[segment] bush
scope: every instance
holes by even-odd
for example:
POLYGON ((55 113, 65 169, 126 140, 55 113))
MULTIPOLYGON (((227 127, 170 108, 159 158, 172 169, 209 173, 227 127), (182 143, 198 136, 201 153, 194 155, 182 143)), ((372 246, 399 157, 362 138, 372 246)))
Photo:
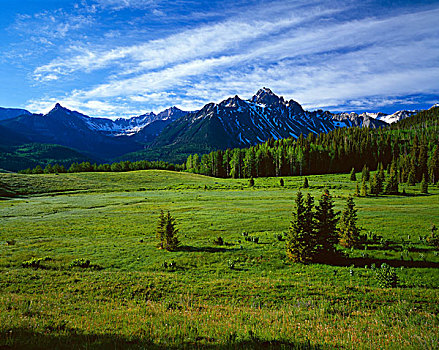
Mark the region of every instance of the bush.
POLYGON ((214 244, 219 245, 224 245, 224 241, 222 237, 219 237, 213 241, 214 244))
POLYGON ((383 263, 380 269, 376 269, 375 272, 375 276, 378 283, 381 288, 393 288, 397 287, 398 283, 398 278, 396 273, 395 270, 385 263, 383 263))
POLYGON ((91 265, 90 260, 85 259, 83 258, 79 258, 81 259, 76 259, 71 262, 69 266, 71 268, 76 267, 83 268, 87 268, 91 267, 91 265))
POLYGON ((34 268, 36 269, 41 268, 41 262, 45 260, 41 258, 31 258, 31 259, 22 263, 22 267, 29 268, 34 268))

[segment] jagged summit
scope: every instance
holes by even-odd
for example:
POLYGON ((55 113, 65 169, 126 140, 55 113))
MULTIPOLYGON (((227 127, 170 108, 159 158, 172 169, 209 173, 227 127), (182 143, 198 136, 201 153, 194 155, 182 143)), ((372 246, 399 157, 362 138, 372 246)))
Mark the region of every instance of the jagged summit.
POLYGON ((281 103, 285 103, 283 97, 280 97, 273 93, 271 89, 264 87, 262 89, 258 90, 256 94, 252 97, 250 101, 256 103, 265 105, 269 106, 270 105, 277 105, 281 103))

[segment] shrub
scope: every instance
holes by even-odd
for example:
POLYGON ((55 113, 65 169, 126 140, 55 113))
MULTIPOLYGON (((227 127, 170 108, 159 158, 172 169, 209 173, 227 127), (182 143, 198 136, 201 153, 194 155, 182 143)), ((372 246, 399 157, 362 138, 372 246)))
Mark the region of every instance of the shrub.
POLYGON ((22 263, 22 267, 29 268, 33 268, 37 269, 42 267, 41 264, 42 260, 43 261, 45 260, 41 258, 34 258, 34 257, 29 260, 25 261, 22 263))
POLYGON ((431 233, 429 237, 427 237, 427 243, 439 250, 439 235, 437 227, 434 225, 432 225, 431 229, 431 233))
POLYGON ((214 244, 219 245, 224 245, 224 241, 222 237, 219 237, 213 241, 214 244))
POLYGON ((69 265, 70 268, 78 267, 81 268, 87 268, 91 267, 91 265, 90 260, 82 258, 80 258, 72 261, 69 265))
POLYGON ((398 283, 398 278, 396 273, 395 270, 385 263, 383 263, 380 268, 375 270, 375 276, 378 283, 381 288, 393 288, 397 287, 398 283))

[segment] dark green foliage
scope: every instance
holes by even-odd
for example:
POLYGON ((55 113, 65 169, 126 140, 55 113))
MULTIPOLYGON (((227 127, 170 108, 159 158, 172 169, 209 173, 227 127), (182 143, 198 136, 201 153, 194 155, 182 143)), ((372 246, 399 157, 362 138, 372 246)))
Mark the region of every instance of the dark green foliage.
POLYGON ((303 185, 303 188, 309 188, 309 183, 307 178, 305 177, 303 185))
POLYGON ((310 219, 306 215, 310 211, 305 202, 302 193, 298 190, 295 202, 295 208, 293 212, 288 234, 286 240, 286 252, 287 256, 291 261, 302 263, 312 261, 312 250, 313 232, 309 230, 310 219))
POLYGON ((355 170, 353 167, 350 173, 350 181, 356 181, 356 177, 355 170))
POLYGON ((363 180, 362 183, 360 194, 362 197, 366 197, 367 195, 368 187, 367 189, 367 184, 365 180, 363 180))
POLYGON ((71 173, 90 172, 124 172, 142 170, 156 169, 163 170, 180 171, 184 169, 184 165, 177 165, 161 161, 150 161, 142 160, 137 162, 126 161, 122 161, 109 164, 98 164, 87 161, 79 163, 75 162, 71 163, 67 170, 63 165, 55 164, 52 166, 49 162, 44 169, 39 165, 32 169, 28 168, 29 169, 20 170, 20 173, 27 174, 57 173, 63 173, 67 172, 71 173))
POLYGON ((288 258, 294 262, 328 262, 333 260, 338 254, 336 248, 339 238, 337 230, 338 214, 334 210, 334 203, 327 189, 325 189, 319 202, 318 206, 314 208, 314 198, 308 193, 305 201, 301 192, 299 191, 296 198, 296 204, 286 241, 286 249, 288 258))
POLYGON ((337 229, 338 215, 334 210, 334 202, 328 190, 325 189, 317 206, 316 205, 315 220, 315 254, 318 261, 326 262, 337 255, 336 246, 339 240, 337 229))
POLYGON ((87 268, 91 267, 91 263, 90 260, 82 258, 80 258, 72 261, 69 266, 71 268, 77 267, 80 268, 87 268))
POLYGON ((380 268, 375 270, 375 276, 378 283, 381 288, 394 288, 398 286, 398 278, 396 273, 395 270, 385 263, 383 263, 380 268))
POLYGON ((348 197, 347 200, 345 209, 343 211, 342 216, 340 222, 339 230, 340 238, 340 244, 345 247, 349 248, 353 247, 354 248, 358 247, 360 243, 360 230, 357 226, 357 212, 354 201, 352 197, 348 197))
POLYGON ((421 124, 412 123, 408 130, 403 130, 394 124, 390 127, 379 129, 357 128, 343 128, 316 135, 311 134, 306 138, 302 136, 296 139, 291 138, 278 140, 270 140, 264 143, 245 149, 228 149, 224 151, 219 150, 205 155, 205 160, 197 169, 189 157, 186 163, 187 170, 216 177, 220 172, 225 177, 242 178, 249 177, 286 176, 334 173, 347 173, 353 169, 359 169, 363 167, 361 180, 370 181, 369 169, 377 169, 379 165, 382 171, 380 180, 384 181, 384 171, 395 158, 396 168, 400 177, 399 182, 406 182, 412 168, 415 172, 414 183, 421 181, 422 172, 435 173, 436 183, 439 179, 439 150, 434 158, 433 150, 437 145, 437 130, 439 122, 439 107, 427 113, 428 117, 421 122, 419 118, 413 117, 404 119, 414 121, 418 120, 421 124), (218 164, 217 159, 222 159, 222 163, 218 164))
POLYGON ((218 237, 214 240, 213 241, 214 244, 222 246, 223 244, 224 246, 224 241, 222 237, 218 236, 220 237, 218 237))
MULTIPOLYGON (((166 215, 164 217, 164 235, 163 239, 162 244, 163 249, 165 249, 169 251, 173 251, 177 250, 180 243, 177 236, 178 234, 178 229, 176 228, 176 224, 175 220, 171 215, 169 211, 168 211, 166 215)), ((161 220, 161 218, 158 219, 161 220)))
POLYGON ((22 267, 29 268, 34 268, 36 269, 41 268, 41 262, 45 260, 41 258, 32 258, 29 260, 25 261, 22 263, 22 267))
POLYGON ((439 250, 439 233, 437 227, 434 225, 432 225, 430 234, 427 238, 427 240, 428 244, 434 247, 438 250, 439 250))
POLYGON ((398 182, 398 176, 395 162, 392 162, 392 164, 390 170, 389 177, 386 185, 385 192, 387 194, 397 194, 399 193, 398 182))
POLYGON ((254 177, 250 178, 249 183, 249 187, 253 187, 255 184, 255 182, 253 178, 254 177))
POLYGON ((357 181, 354 195, 355 197, 359 197, 360 195, 360 191, 358 182, 357 181))

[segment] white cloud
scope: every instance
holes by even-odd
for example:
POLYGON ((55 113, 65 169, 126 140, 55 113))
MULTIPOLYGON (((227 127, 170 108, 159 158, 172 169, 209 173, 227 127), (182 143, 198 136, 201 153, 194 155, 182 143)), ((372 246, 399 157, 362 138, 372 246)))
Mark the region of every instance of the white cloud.
MULTIPOLYGON (((386 18, 366 18, 341 21, 321 20, 346 9, 346 7, 325 9, 307 8, 307 14, 298 11, 293 14, 287 12, 281 17, 242 21, 241 15, 223 22, 203 26, 139 45, 106 49, 72 47, 73 57, 59 58, 34 70, 34 78, 39 81, 50 81, 62 76, 80 72, 92 73, 98 69, 107 69, 111 71, 110 79, 87 89, 77 89, 66 95, 64 100, 90 113, 96 111, 102 115, 115 116, 117 112, 126 115, 133 112, 132 103, 154 109, 175 105, 188 110, 199 109, 205 102, 216 101, 237 94, 248 98, 260 87, 267 86, 277 93, 296 100, 308 108, 347 106, 356 106, 387 103, 400 103, 398 98, 391 99, 384 97, 420 93, 439 93, 437 82, 439 78, 439 28, 437 24, 439 8, 409 13, 386 18)), ((38 101, 32 101, 32 106, 38 106, 38 101)))

